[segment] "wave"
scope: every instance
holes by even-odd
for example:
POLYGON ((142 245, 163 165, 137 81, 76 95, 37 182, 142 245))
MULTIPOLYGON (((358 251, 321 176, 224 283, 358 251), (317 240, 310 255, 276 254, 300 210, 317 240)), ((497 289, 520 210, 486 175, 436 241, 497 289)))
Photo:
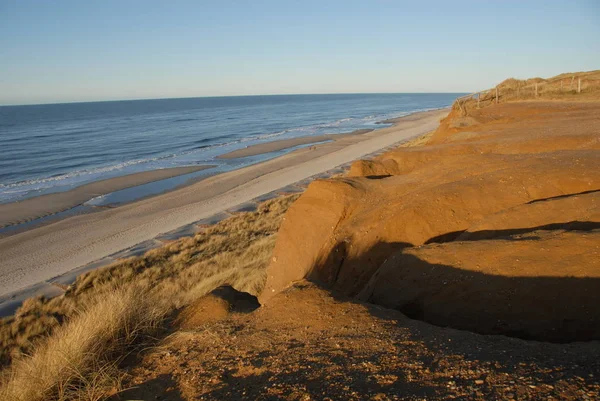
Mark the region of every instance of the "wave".
MULTIPOLYGON (((290 133, 303 132, 311 132, 316 133, 319 129, 338 128, 345 123, 355 121, 360 124, 369 123, 374 123, 389 119, 403 117, 415 113, 442 109, 445 107, 440 107, 438 108, 425 108, 408 111, 390 113, 378 115, 376 114, 371 114, 363 117, 353 116, 339 119, 334 121, 287 129, 278 132, 253 136, 242 139, 242 142, 257 140, 268 139, 290 133)), ((348 132, 360 128, 349 124, 348 125, 348 132)))
MULTIPOLYGON (((333 121, 287 129, 272 133, 258 134, 223 142, 210 144, 209 142, 225 138, 205 138, 196 142, 194 147, 188 150, 160 156, 130 160, 111 165, 94 168, 82 169, 40 178, 30 179, 4 184, 0 182, 0 190, 6 194, 9 189, 17 189, 21 187, 39 186, 41 184, 51 184, 79 177, 100 175, 127 168, 133 166, 183 156, 216 148, 228 146, 253 141, 262 141, 278 137, 286 134, 303 133, 310 133, 315 134, 317 131, 329 128, 338 128, 339 126, 352 121, 368 121, 374 119, 374 114, 360 118, 355 116, 343 118, 333 121)), ((173 121, 192 121, 198 119, 192 118, 181 118, 173 121)), ((93 130, 81 130, 78 132, 93 132, 93 130)))
MULTIPOLYGON (((354 120, 363 121, 367 121, 376 117, 374 116, 361 117, 363 118, 355 117, 350 117, 339 119, 334 121, 293 128, 286 129, 278 132, 259 135, 245 138, 244 142, 245 141, 260 139, 267 139, 283 135, 288 133, 301 132, 315 132, 319 130, 319 129, 336 128, 344 123, 349 122, 354 120)), ((353 129, 350 126, 349 129, 353 129)))
POLYGON ((5 189, 36 185, 55 182, 62 181, 72 178, 89 175, 101 174, 125 168, 131 166, 163 159, 173 157, 173 155, 166 156, 144 159, 140 159, 123 162, 113 165, 89 169, 78 170, 66 173, 60 173, 47 177, 34 179, 24 180, 6 184, 0 184, 0 189, 6 193, 5 189))
MULTIPOLYGON (((56 183, 74 178, 86 176, 100 175, 127 168, 133 166, 148 163, 175 158, 181 156, 188 155, 200 151, 230 145, 241 142, 243 140, 236 140, 227 142, 205 145, 198 145, 189 150, 163 155, 149 158, 137 159, 100 167, 94 168, 77 170, 65 173, 58 173, 51 176, 25 180, 4 184, 0 182, 0 191, 7 193, 11 189, 27 186, 38 186, 42 184, 56 183)), ((208 138, 195 143, 208 142, 214 140, 208 138)))
POLYGON ((197 118, 180 118, 182 119, 178 119, 171 121, 174 122, 181 122, 196 121, 199 119, 197 118))
MULTIPOLYGON (((314 124, 289 128, 280 131, 267 133, 253 133, 242 138, 231 135, 224 135, 217 138, 199 138, 187 148, 175 150, 173 153, 145 158, 139 154, 137 159, 126 161, 104 166, 86 168, 39 178, 28 179, 6 183, 0 183, 0 195, 8 196, 22 192, 49 188, 71 179, 78 181, 93 180, 99 176, 125 169, 129 167, 163 160, 176 158, 196 153, 202 153, 212 149, 236 145, 253 141, 268 141, 281 136, 295 137, 301 135, 315 135, 327 133, 347 132, 370 126, 378 121, 404 116, 418 112, 432 110, 437 108, 422 108, 415 110, 389 113, 371 114, 362 116, 354 114, 350 116, 331 121, 321 122, 314 124), (77 177, 84 177, 78 180, 77 177)), ((178 122, 199 120, 196 118, 181 118, 173 121, 178 122)), ((31 138, 43 138, 47 133, 41 132, 31 138)), ((84 129, 75 130, 79 133, 94 132, 84 129)), ((83 163, 77 163, 74 168, 83 167, 83 163)), ((192 162, 193 158, 188 157, 188 162, 192 162)), ((10 140, 14 138, 6 138, 10 140)))

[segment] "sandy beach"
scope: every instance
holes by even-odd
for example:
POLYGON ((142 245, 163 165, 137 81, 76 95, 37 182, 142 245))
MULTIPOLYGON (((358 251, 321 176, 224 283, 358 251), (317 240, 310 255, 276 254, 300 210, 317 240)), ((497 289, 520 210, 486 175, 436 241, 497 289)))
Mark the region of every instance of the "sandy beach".
MULTIPOLYGON (((211 177, 189 186, 147 199, 91 214, 72 217, 41 227, 0 239, 0 256, 2 263, 0 270, 1 296, 52 278, 175 229, 213 215, 260 196, 370 154, 394 144, 426 133, 435 129, 448 110, 437 110, 415 114, 399 120, 394 126, 359 135, 347 135, 335 141, 297 150, 278 158, 237 170, 211 177)), ((34 216, 33 209, 20 211, 22 216, 34 216)))

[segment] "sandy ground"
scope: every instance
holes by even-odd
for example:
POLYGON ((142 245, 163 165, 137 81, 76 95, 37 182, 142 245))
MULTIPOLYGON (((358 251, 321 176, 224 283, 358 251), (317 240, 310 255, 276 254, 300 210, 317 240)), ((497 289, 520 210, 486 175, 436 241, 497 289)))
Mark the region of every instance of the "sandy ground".
POLYGON ((350 135, 359 135, 371 132, 373 131, 369 129, 364 129, 345 134, 327 134, 315 136, 307 136, 273 141, 250 146, 218 156, 217 159, 229 159, 245 157, 257 155, 287 149, 298 146, 303 145, 328 141, 342 140, 350 135))
POLYGON ((351 135, 337 141, 302 149, 272 160, 242 169, 218 175, 181 189, 130 204, 92 214, 72 217, 52 224, 0 239, 0 296, 49 279, 175 229, 223 211, 249 200, 362 157, 394 144, 436 129, 441 118, 447 114, 447 109, 416 114, 400 120, 395 126, 360 135, 351 135))
POLYGON ((124 378, 126 391, 110 400, 119 401, 139 399, 148 400, 157 396, 166 401, 197 400, 447 400, 595 400, 599 395, 599 349, 595 343, 577 343, 565 345, 526 341, 502 336, 487 336, 435 326, 411 319, 396 311, 336 296, 308 282, 298 282, 294 286, 279 294, 268 304, 250 313, 240 310, 219 321, 226 312, 209 297, 183 312, 183 327, 145 354, 140 362, 128 370, 124 378))
POLYGON ((18 224, 60 212, 78 206, 95 197, 139 185, 207 169, 214 166, 202 165, 200 166, 193 166, 161 169, 122 176, 98 181, 80 186, 68 191, 44 195, 15 202, 0 205, 0 228, 11 225, 18 224))

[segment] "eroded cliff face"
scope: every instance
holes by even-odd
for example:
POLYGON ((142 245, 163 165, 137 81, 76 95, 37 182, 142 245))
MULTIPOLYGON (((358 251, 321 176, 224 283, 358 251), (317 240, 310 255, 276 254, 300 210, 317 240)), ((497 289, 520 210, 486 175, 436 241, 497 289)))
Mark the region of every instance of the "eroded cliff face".
POLYGON ((263 303, 294 281, 306 278, 320 283, 340 293, 400 310, 409 315, 435 324, 491 333, 554 341, 600 338, 600 268, 598 264, 600 240, 600 213, 598 208, 600 185, 600 103, 532 102, 503 104, 475 111, 467 120, 455 113, 443 121, 427 146, 397 149, 373 160, 354 163, 347 177, 314 182, 288 212, 280 230, 262 299, 263 303))

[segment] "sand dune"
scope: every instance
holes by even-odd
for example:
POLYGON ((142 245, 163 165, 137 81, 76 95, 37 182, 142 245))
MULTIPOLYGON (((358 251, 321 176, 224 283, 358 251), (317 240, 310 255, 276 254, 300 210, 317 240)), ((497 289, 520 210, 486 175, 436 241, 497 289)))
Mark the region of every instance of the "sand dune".
POLYGON ((600 339, 600 321, 595 316, 600 290, 597 230, 600 226, 598 195, 600 188, 598 127, 600 112, 599 103, 512 103, 482 109, 471 116, 477 124, 456 128, 451 127, 455 114, 448 118, 432 137, 432 145, 394 150, 372 160, 354 162, 347 177, 313 182, 287 213, 279 233, 262 302, 297 280, 308 278, 326 284, 341 293, 400 310, 413 317, 441 325, 482 332, 556 341, 600 339), (568 301, 563 296, 574 292, 578 294, 568 301))

